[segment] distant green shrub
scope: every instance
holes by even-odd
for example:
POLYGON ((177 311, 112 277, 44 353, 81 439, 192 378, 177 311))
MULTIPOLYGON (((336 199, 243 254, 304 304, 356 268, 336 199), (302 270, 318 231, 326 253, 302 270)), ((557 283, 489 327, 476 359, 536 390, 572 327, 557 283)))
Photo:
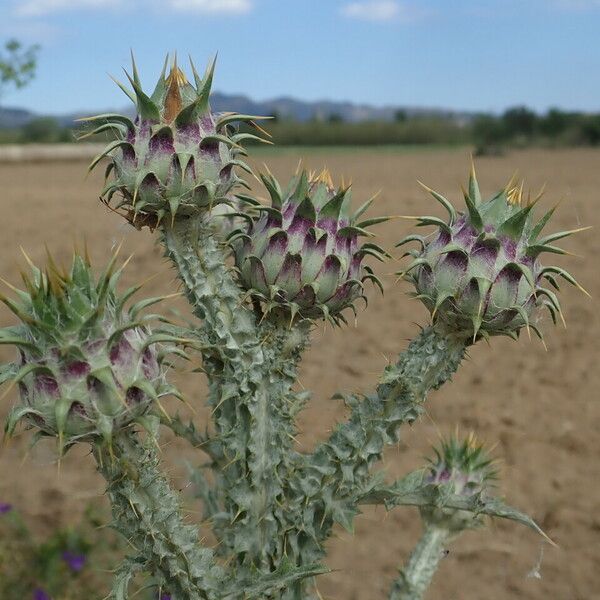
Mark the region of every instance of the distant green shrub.
POLYGON ((57 120, 51 117, 40 117, 34 119, 22 127, 21 132, 21 140, 26 143, 50 143, 67 142, 72 141, 73 137, 70 129, 61 126, 57 120))

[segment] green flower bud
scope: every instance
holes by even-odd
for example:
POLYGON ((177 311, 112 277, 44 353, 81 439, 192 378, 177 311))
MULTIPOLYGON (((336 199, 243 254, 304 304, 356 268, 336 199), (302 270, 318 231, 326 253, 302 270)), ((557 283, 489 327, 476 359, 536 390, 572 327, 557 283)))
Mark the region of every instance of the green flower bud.
POLYGON ((146 425, 145 418, 162 397, 178 392, 167 383, 161 366, 164 352, 159 343, 176 341, 172 336, 152 334, 148 319, 139 312, 162 298, 143 300, 126 309, 125 304, 139 287, 129 289, 122 295, 118 295, 115 288, 122 269, 115 269, 116 255, 96 280, 87 258, 75 253, 70 271, 60 270, 51 258, 45 272, 30 263, 32 274, 23 274, 25 290, 14 289, 17 299, 0 298, 22 322, 18 325, 0 330, 0 344, 10 344, 18 347, 19 359, 3 371, 12 371, 13 382, 19 386, 21 402, 10 415, 5 429, 11 435, 17 423, 22 420, 45 435, 58 437, 61 450, 78 441, 110 440, 114 432, 136 422, 146 425))

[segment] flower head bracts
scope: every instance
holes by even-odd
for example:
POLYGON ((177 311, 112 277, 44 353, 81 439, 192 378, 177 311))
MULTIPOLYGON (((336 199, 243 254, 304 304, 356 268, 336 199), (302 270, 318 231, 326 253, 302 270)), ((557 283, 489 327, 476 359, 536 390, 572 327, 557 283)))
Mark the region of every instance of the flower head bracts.
POLYGON ((351 195, 349 186, 335 189, 328 172, 324 170, 318 177, 303 171, 294 177, 284 192, 273 175, 262 175, 262 180, 271 198, 271 206, 263 206, 251 197, 239 196, 242 200, 251 204, 259 213, 244 230, 235 232, 230 238, 235 251, 235 258, 242 286, 255 298, 262 301, 266 314, 275 309, 282 310, 290 316, 312 319, 325 318, 337 323, 345 321, 342 311, 348 307, 354 310, 353 301, 364 296, 363 283, 369 279, 381 288, 381 284, 370 268, 361 263, 368 254, 382 261, 386 255, 385 250, 370 242, 360 244, 359 237, 373 235, 365 228, 388 219, 383 217, 360 221, 361 216, 371 204, 371 199, 354 213, 350 213, 351 195))
POLYGON ((435 458, 429 459, 430 467, 427 482, 434 485, 451 485, 454 494, 465 495, 472 495, 484 491, 496 479, 497 473, 493 461, 488 455, 484 448, 477 440, 474 435, 470 434, 462 441, 455 436, 447 440, 442 440, 440 449, 434 448, 435 458))
POLYGON ((544 286, 545 280, 558 290, 557 278, 561 278, 582 289, 573 277, 565 270, 555 266, 544 266, 539 258, 543 252, 565 254, 563 250, 551 243, 582 230, 564 231, 542 237, 542 231, 556 209, 550 209, 537 223, 533 218, 533 209, 539 198, 524 198, 523 185, 515 186, 511 183, 487 201, 482 200, 473 168, 469 180, 469 188, 464 194, 466 213, 458 212, 446 198, 424 186, 449 214, 448 221, 433 217, 416 217, 419 226, 433 225, 440 229, 437 234, 427 238, 412 234, 400 242, 398 246, 414 241, 421 245, 419 249, 406 252, 415 259, 401 275, 416 287, 415 297, 419 298, 431 312, 434 322, 439 321, 452 332, 475 339, 495 335, 506 335, 515 338, 523 327, 531 328, 542 338, 539 328, 539 308, 546 306, 554 322, 563 318, 558 298, 552 290, 544 286))
MULTIPOLYGON (((434 448, 435 458, 429 460, 430 466, 424 480, 425 484, 443 488, 445 493, 460 496, 485 496, 490 492, 497 477, 497 472, 495 464, 483 446, 476 440, 475 435, 471 434, 461 441, 455 436, 447 440, 442 440, 440 449, 434 448)), ((453 509, 427 506, 421 508, 421 515, 428 524, 434 524, 455 532, 476 527, 482 524, 482 517, 475 515, 471 512, 453 509)))
POLYGON ((232 123, 244 121, 251 122, 259 117, 232 113, 216 114, 211 112, 209 101, 214 69, 214 60, 202 78, 192 65, 194 84, 190 83, 175 61, 168 77, 165 66, 153 92, 149 97, 142 89, 136 66, 133 61, 132 75, 126 73, 133 91, 116 82, 136 105, 137 115, 134 120, 120 114, 104 114, 84 119, 95 127, 84 136, 108 132, 116 137, 90 164, 91 170, 105 157, 111 159, 106 171, 107 184, 101 193, 102 200, 109 205, 116 194, 120 197, 114 207, 125 210, 125 217, 135 226, 140 228, 146 225, 153 229, 167 216, 172 219, 182 215, 190 215, 208 211, 213 205, 229 202, 228 193, 241 181, 233 171, 236 166, 250 172, 249 166, 238 158, 246 154, 240 144, 247 139, 264 140, 249 133, 237 133, 232 130, 232 123))
POLYGON ((111 440, 113 432, 136 422, 148 428, 147 417, 154 404, 159 404, 161 396, 178 393, 166 381, 161 367, 165 349, 160 343, 176 342, 175 336, 152 333, 148 325, 153 316, 140 316, 142 310, 163 298, 152 298, 143 300, 126 309, 125 304, 140 287, 129 288, 122 296, 116 292, 116 284, 123 268, 116 269, 116 254, 99 278, 94 277, 88 258, 76 253, 69 271, 61 270, 50 257, 46 270, 42 271, 30 263, 31 273, 23 274, 25 290, 13 289, 17 299, 0 298, 21 321, 19 325, 0 330, 0 344, 15 345, 19 351, 19 358, 12 367, 12 382, 19 385, 21 404, 14 408, 6 424, 7 434, 12 434, 18 422, 24 420, 28 426, 38 428, 42 435, 58 436, 61 451, 77 441, 111 440))

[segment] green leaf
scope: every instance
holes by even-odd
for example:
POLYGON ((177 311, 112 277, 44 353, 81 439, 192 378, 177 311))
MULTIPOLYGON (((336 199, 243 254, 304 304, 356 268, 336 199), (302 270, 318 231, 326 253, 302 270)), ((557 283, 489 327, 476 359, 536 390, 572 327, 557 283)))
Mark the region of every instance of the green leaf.
POLYGON ((558 240, 562 239, 571 235, 591 229, 591 227, 582 227, 576 229, 563 231, 554 233, 544 237, 537 241, 537 244, 541 245, 545 245, 558 240))
POLYGON ((528 247, 526 252, 528 256, 536 257, 540 254, 544 252, 562 255, 568 254, 568 252, 559 247, 553 245, 547 244, 542 245, 540 244, 535 244, 528 247))
POLYGON ((408 235, 395 245, 395 247, 400 247, 404 245, 413 241, 418 242, 422 250, 424 250, 426 245, 424 237, 414 234, 412 235, 408 235))
POLYGON ((376 217, 369 219, 363 221, 357 224, 356 226, 360 228, 365 228, 378 224, 385 222, 389 220, 389 217, 385 216, 380 216, 382 217, 376 217))
POLYGON ((429 187, 425 184, 420 181, 417 181, 418 184, 430 194, 445 208, 449 215, 450 225, 454 223, 457 215, 454 206, 443 196, 429 187))
POLYGON ((540 277, 545 277, 550 280, 552 278, 547 274, 549 273, 555 274, 561 277, 584 293, 589 296, 590 295, 577 281, 568 271, 559 267, 555 266, 549 266, 543 268, 540 273, 540 277))
POLYGON ((123 115, 116 113, 105 113, 102 114, 76 119, 76 122, 86 122, 103 121, 107 123, 119 123, 126 126, 130 130, 134 130, 134 125, 133 121, 129 118, 123 115))
POLYGON ((329 218, 333 219, 337 221, 339 219, 344 201, 346 193, 344 190, 340 190, 322 207, 319 213, 319 217, 329 218))
POLYGON ((126 130, 122 124, 116 123, 106 123, 101 125, 95 129, 77 136, 77 140, 82 140, 88 138, 106 131, 115 131, 120 139, 126 136, 126 130))
POLYGON ((141 118, 159 122, 161 118, 159 108, 152 100, 152 99, 145 94, 138 83, 125 71, 125 73, 131 84, 135 93, 136 99, 136 105, 141 118))
POLYGON ((476 177, 475 168, 473 161, 471 161, 471 169, 469 178, 468 189, 468 193, 470 198, 476 206, 477 205, 481 204, 481 199, 482 201, 479 185, 476 177))
POLYGON ((469 218, 470 222, 477 231, 482 231, 483 227, 483 220, 478 208, 468 193, 464 193, 465 204, 466 204, 469 214, 469 218))
POLYGON ((244 579, 235 583, 228 589, 224 590, 225 594, 224 600, 231 600, 239 598, 240 590, 244 589, 244 600, 263 600, 267 594, 280 590, 288 588, 293 584, 299 581, 329 572, 328 568, 317 563, 305 565, 299 567, 294 565, 289 561, 284 559, 276 570, 269 574, 261 575, 250 580, 244 579))
POLYGON ((243 114, 235 113, 225 113, 218 118, 216 122, 216 128, 217 130, 228 124, 236 122, 251 122, 257 120, 265 120, 274 118, 269 116, 260 116, 243 114))
POLYGON ((260 177, 271 198, 272 206, 277 209, 281 209, 282 205, 282 191, 278 181, 271 175, 260 174, 260 177))
POLYGON ((477 515, 480 514, 507 519, 523 524, 544 537, 548 542, 553 543, 534 520, 529 516, 506 504, 501 499, 494 497, 483 497, 479 495, 468 496, 464 495, 448 494, 446 486, 423 483, 423 470, 412 473, 390 486, 382 486, 369 491, 358 500, 362 504, 384 504, 388 510, 397 506, 407 506, 432 507, 470 511, 477 515))
POLYGON ((218 134, 213 134, 203 138, 200 143, 200 147, 206 146, 208 144, 215 143, 222 143, 228 146, 240 148, 242 147, 237 144, 230 138, 224 135, 218 134))
POLYGON ((129 147, 133 153, 135 153, 135 149, 132 144, 125 140, 118 140, 111 143, 99 154, 94 158, 88 167, 88 172, 93 170, 95 167, 103 158, 108 156, 110 152, 120 147, 129 147))
POLYGON ((442 230, 448 233, 451 233, 451 229, 449 225, 445 222, 437 217, 429 216, 422 216, 420 217, 414 217, 418 222, 417 226, 420 227, 433 225, 438 227, 442 230))
POLYGON ((154 90, 151 96, 151 100, 155 103, 160 105, 164 100, 165 95, 167 90, 166 79, 166 73, 168 65, 169 58, 168 54, 166 55, 162 70, 154 90))
POLYGON ((532 204, 520 210, 504 222, 498 229, 499 234, 503 233, 515 239, 517 239, 521 237, 523 233, 530 213, 534 205, 532 204))
POLYGON ((331 508, 333 520, 340 525, 349 533, 354 533, 354 519, 359 512, 350 502, 346 502, 342 503, 335 503, 331 508))

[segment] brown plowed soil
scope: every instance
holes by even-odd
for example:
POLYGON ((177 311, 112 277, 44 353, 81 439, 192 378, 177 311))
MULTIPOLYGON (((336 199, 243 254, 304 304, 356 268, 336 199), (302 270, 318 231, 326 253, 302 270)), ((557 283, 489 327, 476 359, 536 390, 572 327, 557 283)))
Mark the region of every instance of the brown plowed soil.
MULTIPOLYGON (((600 295, 598 268, 600 247, 597 229, 567 240, 563 246, 584 258, 558 257, 555 262, 568 268, 591 293, 594 300, 565 285, 561 297, 568 326, 566 330, 546 324, 548 352, 539 341, 494 339, 490 345, 479 343, 452 382, 428 399, 428 415, 404 433, 401 445, 388 451, 384 465, 392 478, 420 466, 429 445, 441 433, 472 430, 490 444, 497 444, 495 454, 503 461, 501 490, 511 504, 533 515, 559 547, 550 547, 532 532, 516 524, 496 521, 489 529, 463 535, 444 560, 428 598, 445 600, 522 599, 541 600, 590 600, 600 597, 600 322, 597 300, 600 295), (532 575, 543 551, 539 578, 532 575)), ((138 233, 95 201, 101 186, 100 171, 84 181, 84 162, 0 165, 0 275, 17 284, 24 262, 18 247, 23 246, 34 261, 44 261, 44 243, 62 260, 67 260, 73 241, 86 237, 92 255, 99 263, 108 256, 114 244, 124 237, 123 254, 135 253, 124 279, 126 285, 160 272, 147 286, 148 295, 174 290, 173 276, 147 230, 138 233)), ((329 398, 337 390, 369 390, 384 367, 417 331, 416 323, 427 323, 426 310, 405 295, 406 284, 394 284, 397 262, 377 267, 386 288, 385 299, 371 289, 369 309, 359 314, 357 327, 316 332, 302 371, 302 385, 315 391, 312 402, 301 418, 301 446, 308 449, 345 416, 343 406, 329 398)), ((323 149, 305 156, 307 166, 318 169, 325 162, 336 177, 352 178, 356 202, 382 189, 373 212, 404 215, 442 214, 415 182, 420 178, 458 203, 460 183, 466 180, 469 158, 465 149, 406 153, 389 150, 340 151, 323 149)), ((321 578, 320 589, 323 598, 345 600, 383 600, 396 570, 420 535, 417 510, 400 508, 387 515, 383 509, 367 510, 358 520, 354 537, 340 530, 329 545, 331 574, 321 578)), ((83 448, 64 458, 59 474, 46 447, 40 446, 24 459, 30 435, 25 434, 5 447, 0 454, 0 500, 16 503, 41 532, 75 519, 89 500, 102 494, 103 484, 83 448)), ((553 229, 600 226, 598 207, 600 184, 600 151, 535 151, 477 160, 479 178, 485 193, 497 190, 517 168, 534 190, 547 183, 546 206, 564 198, 553 229)), ((192 457, 184 443, 165 437, 164 457, 179 485, 183 486, 183 459, 192 457)), ((302 151, 259 154, 277 176, 286 177, 297 163, 302 151)), ((378 227, 384 246, 389 248, 409 230, 410 222, 397 220, 378 227)), ((187 376, 182 387, 193 404, 201 407, 203 384, 199 375, 187 376)), ((12 392, 0 403, 1 418, 16 398, 12 392)), ((7 310, 0 311, 0 325, 13 323, 7 310)), ((13 350, 1 349, 0 359, 9 359, 13 350)), ((207 414, 200 409, 197 420, 203 421, 207 414)))

